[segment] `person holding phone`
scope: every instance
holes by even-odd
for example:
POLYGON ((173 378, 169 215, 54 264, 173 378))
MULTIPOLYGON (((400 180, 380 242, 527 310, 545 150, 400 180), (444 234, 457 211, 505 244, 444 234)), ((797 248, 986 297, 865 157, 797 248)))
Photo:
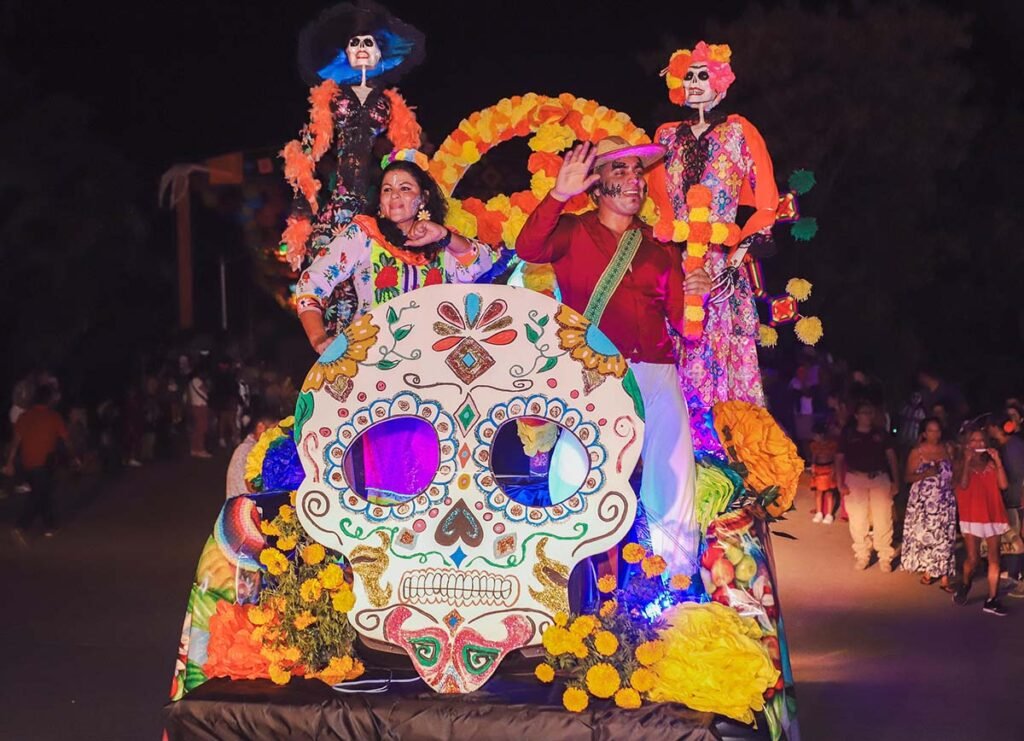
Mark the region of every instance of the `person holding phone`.
POLYGON ((988 596, 983 605, 984 612, 1003 617, 1008 613, 997 598, 1000 568, 1000 538, 1009 528, 1008 518, 1001 494, 1008 486, 1008 479, 998 451, 987 446, 983 430, 975 429, 967 432, 955 469, 956 495, 960 520, 960 527, 967 549, 967 557, 963 569, 963 580, 953 595, 953 604, 966 605, 974 571, 980 560, 980 544, 983 539, 987 547, 987 576, 988 596))
POLYGON ((956 500, 953 488, 953 471, 951 450, 943 441, 943 432, 939 419, 933 417, 922 420, 920 439, 908 456, 904 479, 911 485, 904 527, 901 567, 905 571, 922 573, 920 582, 927 586, 939 581, 941 588, 951 594, 954 590, 948 581, 955 572, 956 500))

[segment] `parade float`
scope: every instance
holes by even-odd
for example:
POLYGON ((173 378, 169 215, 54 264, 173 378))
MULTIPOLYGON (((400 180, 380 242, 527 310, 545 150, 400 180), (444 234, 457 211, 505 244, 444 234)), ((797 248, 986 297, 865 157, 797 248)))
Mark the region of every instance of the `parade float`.
MULTIPOLYGON (((247 491, 230 493, 202 552, 189 600, 165 723, 167 738, 521 738, 525 732, 559 739, 603 737, 799 739, 795 698, 768 524, 791 507, 803 465, 793 444, 762 405, 742 399, 713 399, 691 414, 696 457, 696 510, 703 538, 697 572, 672 575, 635 526, 645 410, 627 361, 589 319, 558 301, 552 271, 545 266, 513 264, 510 285, 435 285, 401 295, 344 325, 305 378, 294 415, 263 434, 247 461, 247 491), (558 444, 570 446, 584 465, 568 477, 539 461, 558 444)), ((426 165, 449 199, 447 227, 508 254, 529 214, 553 186, 563 151, 577 142, 618 136, 632 144, 651 141, 626 115, 570 94, 548 96, 531 93, 502 100, 462 121, 426 165), (515 137, 529 137, 530 190, 483 199, 454 197, 463 174, 492 148, 515 137)), ((697 259, 739 244, 739 227, 716 217, 699 182, 681 195, 690 212, 682 219, 648 199, 641 216, 697 259)), ((807 281, 789 280, 786 296, 768 297, 757 259, 740 255, 746 293, 770 301, 771 323, 758 329, 762 344, 773 344, 775 324, 803 319, 795 306, 811 292, 807 281)), ((805 172, 766 220, 800 221, 795 198, 814 183, 805 172)), ((702 336, 707 306, 687 308, 687 341, 702 336)), ((796 329, 803 341, 816 342, 821 324, 815 318, 796 329)), ((570 213, 593 208, 585 195, 568 203, 570 213)), ((312 230, 304 230, 289 255, 296 260, 312 230)), ((300 161, 302 143, 287 156, 300 161)))

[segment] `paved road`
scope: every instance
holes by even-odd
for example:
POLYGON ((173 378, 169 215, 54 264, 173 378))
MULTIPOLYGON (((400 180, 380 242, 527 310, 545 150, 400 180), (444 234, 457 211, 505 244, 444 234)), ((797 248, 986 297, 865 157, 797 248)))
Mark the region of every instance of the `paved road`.
MULTIPOLYGON (((59 501, 66 523, 55 539, 34 538, 25 551, 0 530, 0 594, 7 606, 0 615, 0 740, 89 739, 144 741, 160 739, 159 710, 166 700, 185 602, 198 554, 219 508, 226 459, 154 464, 105 482, 88 482, 65 490, 59 501)), ((981 613, 982 584, 976 583, 969 608, 954 608, 945 592, 918 585, 913 574, 853 571, 845 526, 811 525, 804 496, 799 510, 775 528, 798 539, 775 538, 782 604, 792 647, 804 739, 1024 739, 1019 698, 1024 682, 1024 601, 1007 601, 1014 613, 1002 619, 981 613)), ((0 519, 9 524, 16 501, 0 499, 0 519)))

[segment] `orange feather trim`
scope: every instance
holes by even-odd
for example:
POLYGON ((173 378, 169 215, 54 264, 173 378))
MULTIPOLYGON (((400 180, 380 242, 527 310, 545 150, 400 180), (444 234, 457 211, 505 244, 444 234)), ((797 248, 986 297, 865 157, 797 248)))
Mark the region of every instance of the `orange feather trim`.
POLYGON ((287 246, 287 260, 292 269, 296 270, 300 267, 302 259, 306 252, 306 246, 313 231, 312 225, 308 219, 297 216, 289 216, 286 227, 282 235, 282 240, 287 246))
POLYGON ((394 88, 383 91, 391 103, 391 112, 387 135, 394 149, 417 149, 421 146, 422 129, 416 119, 413 109, 409 107, 404 99, 394 88))
POLYGON ((310 155, 314 162, 319 161, 328 150, 333 139, 333 117, 331 105, 339 89, 337 83, 329 79, 311 89, 309 99, 311 105, 309 131, 312 137, 312 142, 310 155))
POLYGON ((289 141, 280 153, 284 160, 284 172, 286 180, 290 183, 296 192, 301 192, 308 202, 313 213, 317 213, 319 208, 317 199, 320 183, 314 176, 314 161, 304 152, 300 142, 296 140, 289 141))

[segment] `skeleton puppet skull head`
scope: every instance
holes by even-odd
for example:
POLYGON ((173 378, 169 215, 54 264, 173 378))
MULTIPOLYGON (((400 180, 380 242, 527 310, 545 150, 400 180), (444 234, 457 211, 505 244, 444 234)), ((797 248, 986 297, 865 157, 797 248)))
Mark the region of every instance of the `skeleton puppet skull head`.
POLYGON ((470 692, 482 685, 509 651, 537 643, 555 611, 568 609, 567 580, 577 562, 612 546, 624 537, 635 516, 636 496, 627 483, 642 446, 642 406, 631 394, 627 367, 607 338, 578 313, 541 294, 503 285, 427 286, 395 299, 356 321, 325 352, 307 377, 297 410, 296 435, 306 477, 296 497, 302 526, 318 541, 344 555, 353 565, 357 603, 348 616, 359 634, 401 646, 426 682, 439 692, 470 692), (494 444, 504 426, 524 416, 557 422, 564 455, 575 460, 578 477, 566 492, 564 481, 528 496, 495 475, 494 444), (380 481, 380 471, 403 474, 380 481), (362 454, 364 467, 351 459, 362 454))

